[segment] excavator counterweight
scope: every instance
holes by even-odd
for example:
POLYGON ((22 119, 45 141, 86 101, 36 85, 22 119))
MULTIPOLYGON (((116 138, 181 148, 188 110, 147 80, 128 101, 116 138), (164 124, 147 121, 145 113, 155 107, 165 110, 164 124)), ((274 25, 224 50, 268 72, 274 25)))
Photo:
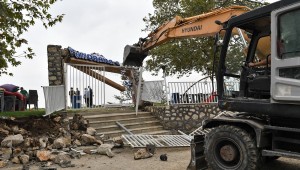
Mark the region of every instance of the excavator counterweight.
POLYGON ((148 52, 143 52, 139 46, 130 45, 126 45, 124 49, 123 61, 123 65, 137 66, 138 67, 142 66, 143 60, 147 57, 148 53, 148 52))

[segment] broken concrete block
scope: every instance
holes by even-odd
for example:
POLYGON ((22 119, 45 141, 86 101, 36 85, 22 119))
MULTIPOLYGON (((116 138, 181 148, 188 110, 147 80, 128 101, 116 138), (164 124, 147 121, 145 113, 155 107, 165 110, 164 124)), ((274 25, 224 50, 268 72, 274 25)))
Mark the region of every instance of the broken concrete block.
POLYGON ((88 127, 86 131, 86 133, 93 136, 97 134, 95 133, 97 133, 95 129, 91 127, 88 127))
POLYGON ((104 144, 100 145, 97 149, 97 153, 102 155, 106 155, 111 158, 111 157, 115 156, 114 155, 111 150, 113 147, 113 145, 111 144, 104 144))
POLYGON ((149 153, 144 147, 143 149, 139 149, 135 154, 134 152, 134 158, 135 160, 149 158, 153 156, 153 154, 149 153))
POLYGON ((24 154, 24 155, 19 156, 19 159, 22 164, 25 164, 29 163, 29 156, 24 154))
POLYGON ((42 162, 42 161, 46 161, 50 160, 51 153, 52 152, 48 151, 44 150, 46 151, 37 151, 36 155, 38 159, 38 160, 42 162))
POLYGON ((24 140, 22 135, 20 134, 16 135, 12 135, 8 136, 1 142, 1 146, 4 147, 8 147, 17 146, 23 142, 24 140))

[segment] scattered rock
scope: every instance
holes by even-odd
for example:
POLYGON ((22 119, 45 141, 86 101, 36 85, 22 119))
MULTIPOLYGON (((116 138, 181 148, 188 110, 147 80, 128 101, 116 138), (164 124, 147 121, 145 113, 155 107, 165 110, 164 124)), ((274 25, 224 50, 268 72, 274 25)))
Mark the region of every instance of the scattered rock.
POLYGON ((17 126, 12 126, 12 128, 11 129, 14 134, 18 134, 19 132, 19 127, 17 126))
POLYGON ((39 161, 46 161, 50 160, 51 154, 51 152, 49 151, 37 151, 36 155, 39 161))
POLYGON ((78 146, 81 146, 81 142, 77 139, 72 143, 78 146))
POLYGON ((0 161, 0 168, 2 168, 6 166, 8 161, 0 161))
POLYGON ((88 127, 86 131, 86 133, 93 136, 97 134, 95 133, 97 133, 95 129, 91 127, 88 127))
POLYGON ((116 148, 120 148, 124 146, 124 145, 123 141, 121 137, 116 137, 114 138, 113 139, 115 149, 116 148))
POLYGON ((3 125, 3 129, 8 130, 6 131, 11 131, 11 128, 9 127, 5 124, 3 125))
POLYGON ((70 124, 70 128, 73 130, 84 130, 84 132, 87 128, 89 124, 89 122, 85 119, 84 119, 82 115, 76 114, 73 117, 72 122, 70 124))
POLYGON ((114 155, 111 150, 113 147, 113 145, 111 144, 104 144, 100 145, 97 149, 97 153, 102 155, 106 155, 111 158, 114 156, 114 155))
POLYGON ((89 149, 84 149, 83 152, 87 154, 92 154, 91 150, 89 149))
POLYGON ((73 151, 71 151, 68 153, 72 159, 77 158, 77 159, 81 158, 81 156, 80 152, 72 150, 73 151))
POLYGON ((145 148, 141 148, 143 149, 139 149, 135 154, 134 152, 134 158, 135 160, 149 158, 153 156, 153 154, 149 153, 145 148))
POLYGON ((4 147, 8 147, 17 146, 23 142, 24 140, 22 135, 20 134, 16 134, 18 135, 12 135, 8 136, 1 142, 1 146, 4 147))
POLYGON ((0 128, 0 134, 7 136, 9 133, 9 131, 2 128, 0 128))
POLYGON ((39 143, 41 148, 45 148, 47 146, 48 138, 47 137, 43 137, 39 139, 39 143))
POLYGON ((13 154, 14 156, 17 155, 21 154, 23 150, 21 149, 23 148, 18 147, 14 149, 13 150, 13 154))
POLYGON ((11 162, 16 164, 20 164, 20 161, 18 157, 14 157, 11 161, 11 162))
POLYGON ((32 138, 25 138, 24 143, 25 148, 26 147, 30 147, 33 140, 32 138))
POLYGON ((63 154, 59 154, 55 157, 54 162, 54 163, 58 164, 63 168, 69 167, 73 165, 71 165, 71 160, 70 156, 62 153, 63 154))
POLYGON ((24 155, 19 156, 19 159, 22 164, 28 164, 29 162, 29 156, 24 154, 24 155))
POLYGON ((71 143, 71 139, 69 138, 63 137, 61 137, 55 140, 54 141, 52 147, 54 149, 61 149, 66 147, 70 145, 71 143))
POLYGON ((12 150, 11 148, 1 148, 1 151, 2 159, 9 160, 12 156, 13 151, 12 150))
POLYGON ((25 129, 21 128, 20 127, 19 132, 21 135, 26 135, 28 133, 25 129))
POLYGON ((55 121, 57 123, 61 121, 62 117, 58 116, 54 118, 53 121, 55 121))
POLYGON ((88 134, 83 134, 81 137, 81 143, 87 145, 91 144, 98 143, 98 142, 95 137, 88 134))

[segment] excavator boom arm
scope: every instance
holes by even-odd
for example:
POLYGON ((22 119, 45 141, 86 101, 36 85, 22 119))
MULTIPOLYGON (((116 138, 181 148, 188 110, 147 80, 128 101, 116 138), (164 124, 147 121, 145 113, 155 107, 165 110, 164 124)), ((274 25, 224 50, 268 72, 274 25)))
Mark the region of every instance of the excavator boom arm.
POLYGON ((222 23, 227 22, 231 18, 242 14, 251 10, 247 7, 241 6, 233 6, 226 8, 222 8, 206 13, 188 18, 184 18, 177 16, 172 19, 161 26, 152 32, 145 38, 140 38, 139 42, 133 46, 127 45, 124 50, 124 59, 123 65, 141 66, 144 59, 148 54, 148 51, 155 47, 173 39, 185 38, 192 37, 203 37, 215 35, 217 33, 222 29, 222 23), (217 21, 219 24, 214 23, 217 21))

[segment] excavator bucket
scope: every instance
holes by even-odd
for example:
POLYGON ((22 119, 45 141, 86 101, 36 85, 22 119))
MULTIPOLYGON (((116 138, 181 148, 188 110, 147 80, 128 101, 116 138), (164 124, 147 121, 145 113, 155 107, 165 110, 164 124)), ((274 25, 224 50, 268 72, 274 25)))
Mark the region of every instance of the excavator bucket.
POLYGON ((205 135, 195 135, 191 142, 191 158, 188 168, 187 166, 187 170, 204 170, 208 168, 207 163, 205 159, 204 150, 204 139, 205 135))
POLYGON ((123 62, 123 66, 135 66, 139 67, 142 66, 143 62, 143 60, 147 57, 148 53, 149 52, 142 52, 140 47, 136 46, 128 45, 126 45, 124 49, 123 62))

